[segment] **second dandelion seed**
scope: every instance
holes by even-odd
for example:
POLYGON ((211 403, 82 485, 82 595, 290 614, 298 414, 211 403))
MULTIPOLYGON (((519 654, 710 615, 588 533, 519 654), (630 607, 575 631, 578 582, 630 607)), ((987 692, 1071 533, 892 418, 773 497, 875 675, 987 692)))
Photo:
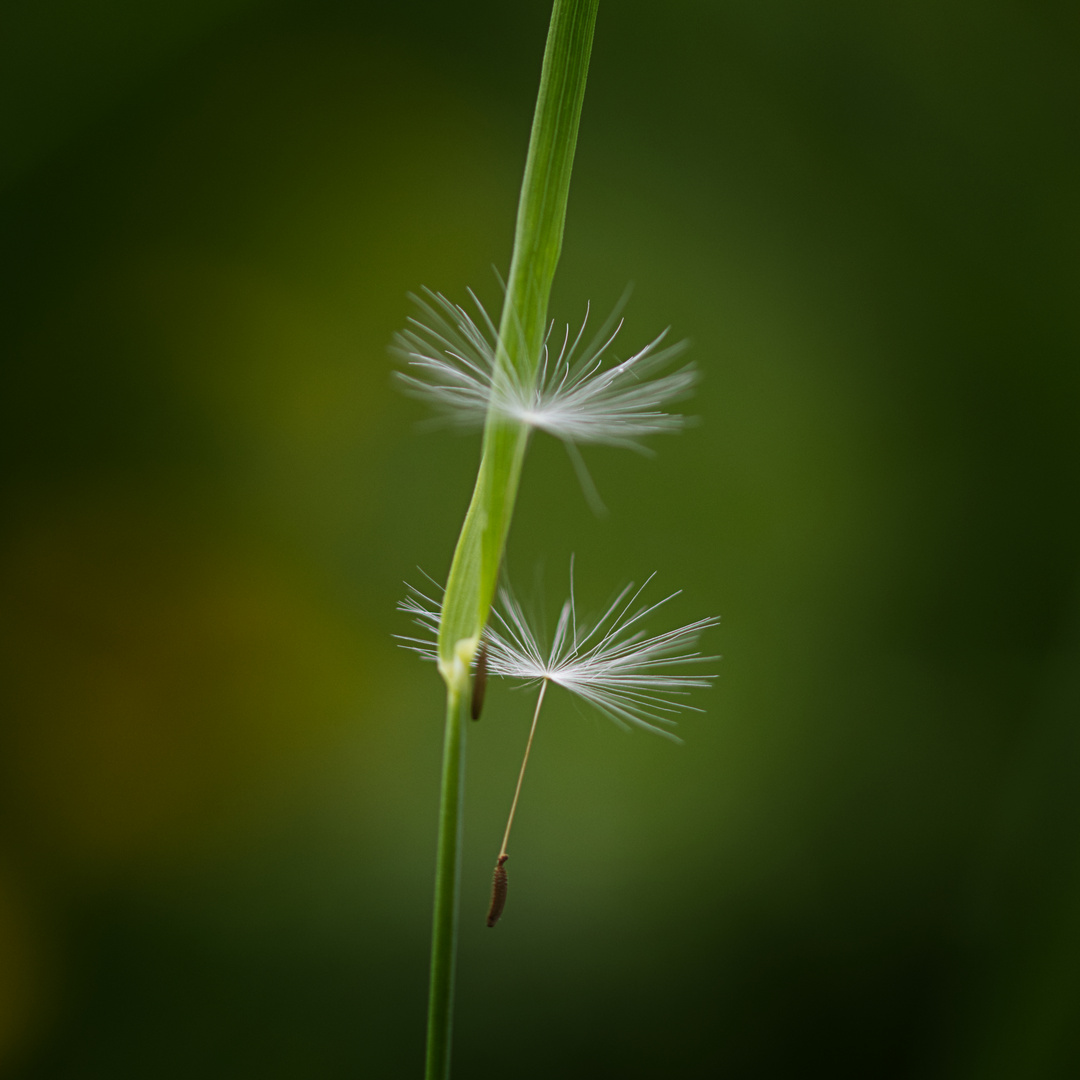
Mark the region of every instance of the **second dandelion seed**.
POLYGON ((589 626, 578 626, 571 570, 571 594, 563 607, 550 648, 544 653, 517 600, 506 589, 500 592, 500 607, 494 608, 494 625, 488 628, 486 669, 498 675, 540 683, 540 690, 496 867, 492 903, 486 925, 493 927, 505 908, 507 885, 505 866, 508 841, 543 700, 549 683, 559 684, 589 702, 623 728, 630 722, 672 739, 677 738, 657 724, 674 724, 673 713, 693 707, 677 699, 693 687, 707 687, 712 676, 691 676, 664 669, 708 659, 692 648, 701 632, 720 620, 710 617, 649 638, 639 624, 677 592, 652 605, 634 606, 651 577, 635 592, 631 584, 622 590, 601 618, 589 626))
MULTIPOLYGON (((638 603, 652 576, 639 589, 627 585, 596 622, 578 623, 571 567, 570 596, 563 605, 550 647, 543 648, 520 603, 508 589, 502 589, 485 636, 482 665, 478 664, 475 680, 483 683, 489 674, 541 685, 494 874, 492 899, 486 924, 492 928, 502 915, 507 896, 507 847, 544 698, 549 684, 559 685, 597 708, 621 727, 637 726, 679 742, 667 728, 681 710, 702 711, 682 700, 691 689, 708 687, 713 675, 689 675, 678 669, 715 658, 701 655, 694 646, 701 632, 718 624, 719 619, 711 616, 654 636, 645 636, 644 621, 678 592, 650 604, 638 603)), ((434 637, 438 635, 439 603, 414 589, 400 606, 434 637)), ((406 638, 406 645, 428 658, 435 658, 434 643, 427 638, 406 638)))

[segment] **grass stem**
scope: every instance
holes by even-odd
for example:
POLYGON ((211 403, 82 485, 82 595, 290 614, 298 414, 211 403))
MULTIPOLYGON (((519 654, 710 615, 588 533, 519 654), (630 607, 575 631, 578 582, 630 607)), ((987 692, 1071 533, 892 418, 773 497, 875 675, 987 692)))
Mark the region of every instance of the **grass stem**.
POLYGON ((460 877, 463 816, 465 749, 464 699, 453 687, 448 687, 446 706, 447 713, 444 741, 433 922, 425 1078, 429 1080, 445 1080, 449 1075, 450 1063, 460 877))
MULTIPOLYGON (((439 670, 448 688, 436 876, 425 1080, 445 1080, 449 1077, 459 892, 464 760, 463 702, 468 699, 469 670, 487 621, 514 507, 530 428, 489 411, 476 483, 448 575, 440 619, 437 652, 439 670)), ((545 52, 518 210, 514 244, 499 332, 495 378, 510 370, 538 378, 552 281, 561 250, 570 179, 599 0, 555 0, 545 52)))

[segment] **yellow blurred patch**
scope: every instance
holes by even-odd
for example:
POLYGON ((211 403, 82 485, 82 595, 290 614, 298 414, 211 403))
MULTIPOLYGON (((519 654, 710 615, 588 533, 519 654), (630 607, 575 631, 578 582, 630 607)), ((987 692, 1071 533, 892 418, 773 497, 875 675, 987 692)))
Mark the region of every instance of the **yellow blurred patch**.
POLYGON ((98 494, 28 525, 0 557, 0 645, 10 726, 8 758, 10 806, 34 844, 60 858, 94 865, 171 850, 179 844, 212 842, 218 832, 248 818, 303 772, 305 760, 363 721, 368 682, 363 641, 316 593, 259 549, 190 526, 172 505, 167 514, 98 494))
POLYGON ((39 1025, 48 983, 48 968, 43 941, 32 907, 22 888, 18 875, 0 861, 0 1068, 4 1065, 22 1048, 39 1025))

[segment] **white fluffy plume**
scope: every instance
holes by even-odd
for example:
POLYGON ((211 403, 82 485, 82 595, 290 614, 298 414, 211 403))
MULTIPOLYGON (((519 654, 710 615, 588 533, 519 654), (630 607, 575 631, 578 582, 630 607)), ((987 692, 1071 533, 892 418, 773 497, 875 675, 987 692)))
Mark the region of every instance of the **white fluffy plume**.
POLYGON ((478 311, 479 321, 440 294, 425 289, 423 296, 412 296, 420 315, 409 319, 409 327, 395 335, 392 350, 410 366, 397 375, 407 392, 426 401, 455 425, 479 428, 492 408, 507 418, 550 433, 568 444, 604 444, 642 449, 641 438, 682 429, 684 417, 662 411, 661 406, 688 393, 697 376, 691 364, 665 374, 657 374, 687 349, 685 341, 662 347, 667 330, 626 360, 608 364, 606 358, 621 328, 614 315, 589 344, 580 348, 588 317, 571 343, 569 326, 556 357, 545 340, 535 383, 514 371, 496 374, 497 329, 473 293, 469 294, 478 311))
MULTIPOLYGON (((701 632, 720 623, 712 616, 654 636, 647 636, 642 622, 678 592, 651 604, 635 605, 654 574, 636 592, 632 584, 623 589, 600 618, 587 624, 578 622, 571 569, 571 592, 561 611, 551 644, 544 648, 520 604, 508 589, 501 589, 485 634, 488 672, 530 684, 546 680, 563 687, 594 706, 620 726, 635 725, 677 740, 666 727, 681 710, 701 711, 682 700, 691 689, 710 686, 712 675, 690 675, 681 670, 687 665, 718 658, 702 656, 694 647, 701 632)), ((411 586, 408 597, 399 605, 431 636, 402 638, 404 644, 427 658, 434 659, 439 622, 439 603, 411 586)))

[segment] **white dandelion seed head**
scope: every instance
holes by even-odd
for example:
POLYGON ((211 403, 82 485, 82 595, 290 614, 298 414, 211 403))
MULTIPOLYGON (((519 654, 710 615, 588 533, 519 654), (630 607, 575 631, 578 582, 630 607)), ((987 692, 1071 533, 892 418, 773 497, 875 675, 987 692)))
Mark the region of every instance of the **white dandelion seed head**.
MULTIPOLYGON (((639 589, 629 584, 617 596, 601 617, 591 622, 578 622, 571 569, 571 594, 563 606, 550 644, 544 647, 519 602, 508 589, 502 588, 485 632, 488 673, 530 684, 546 681, 557 684, 598 709, 621 727, 637 726, 679 741, 668 729, 680 711, 703 711, 683 700, 692 689, 708 687, 715 676, 685 673, 684 666, 717 659, 700 655, 695 646, 701 632, 720 623, 717 617, 705 618, 657 635, 647 636, 643 624, 647 617, 680 593, 674 593, 652 604, 637 603, 654 574, 639 589)), ((401 638, 404 645, 428 659, 435 659, 440 603, 410 586, 408 596, 398 607, 413 617, 426 636, 401 638)))
POLYGON ((426 401, 451 424, 468 428, 481 427, 491 409, 512 420, 549 433, 569 444, 605 444, 643 450, 642 437, 681 430, 686 418, 662 411, 663 404, 687 395, 697 378, 690 364, 663 375, 658 373, 686 350, 686 341, 662 347, 667 330, 629 358, 609 365, 606 360, 623 324, 612 319, 589 344, 581 348, 589 312, 572 342, 568 326, 557 355, 549 348, 551 330, 543 346, 536 382, 515 371, 496 371, 498 330, 472 291, 468 292, 478 312, 479 322, 439 293, 425 290, 422 296, 412 296, 420 315, 409 318, 409 326, 395 335, 391 350, 409 365, 396 375, 407 393, 426 401))

